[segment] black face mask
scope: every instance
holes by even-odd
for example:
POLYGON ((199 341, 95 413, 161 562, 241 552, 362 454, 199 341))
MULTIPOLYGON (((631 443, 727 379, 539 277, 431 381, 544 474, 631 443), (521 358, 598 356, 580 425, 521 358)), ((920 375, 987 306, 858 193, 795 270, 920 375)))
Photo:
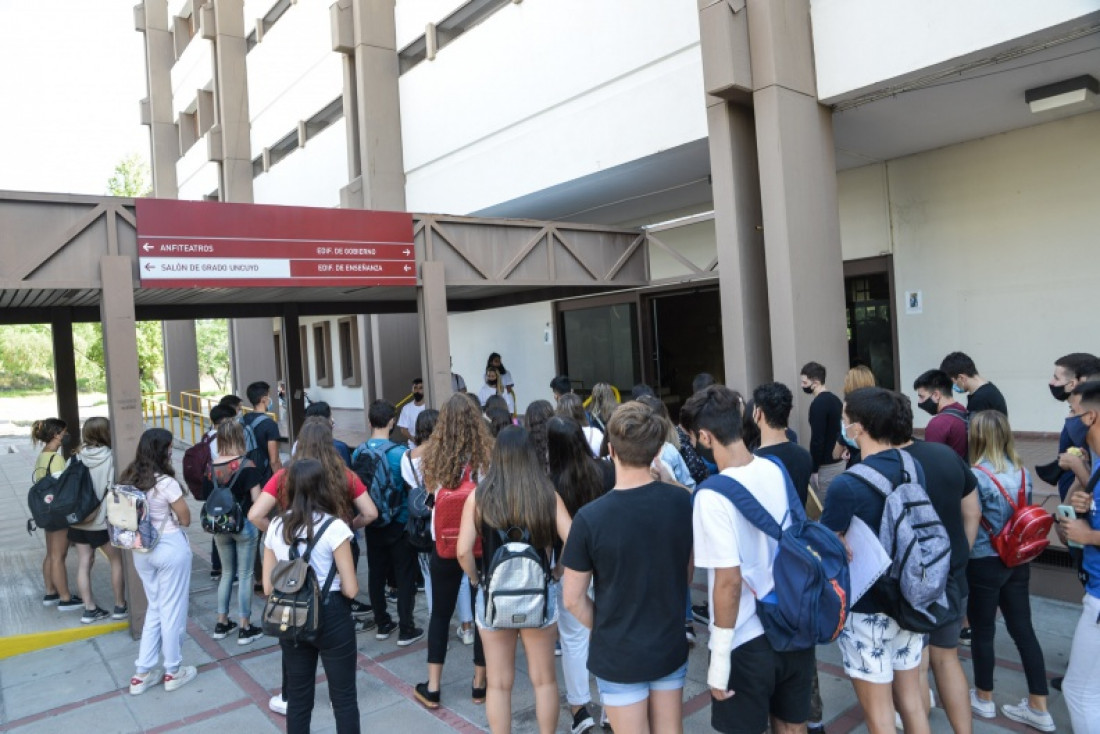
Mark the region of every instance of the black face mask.
POLYGON ((804 386, 800 389, 806 394, 809 395, 813 394, 814 387, 810 386, 804 386))
POLYGON ((488 380, 486 381, 488 385, 496 387, 495 386, 497 385, 498 381, 497 379, 492 379, 494 380, 488 380))
POLYGON ((1069 398, 1069 393, 1066 389, 1065 385, 1048 385, 1051 394, 1054 399, 1061 402, 1065 402, 1069 398))
POLYGON ((930 397, 918 403, 918 407, 931 415, 937 415, 937 405, 931 397, 930 397))
POLYGON ((422 392, 414 392, 413 395, 414 402, 418 403, 422 401, 424 396, 422 392))
POLYGON ((695 445, 695 450, 698 456, 708 463, 717 465, 714 457, 713 448, 709 448, 704 446, 701 441, 697 441, 695 445))

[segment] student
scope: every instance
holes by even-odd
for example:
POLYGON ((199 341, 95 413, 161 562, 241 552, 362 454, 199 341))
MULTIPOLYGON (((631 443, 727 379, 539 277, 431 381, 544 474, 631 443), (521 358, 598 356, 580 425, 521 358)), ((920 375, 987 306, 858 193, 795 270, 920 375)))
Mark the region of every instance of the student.
MULTIPOLYGON (((1095 498, 1096 487, 1100 484, 1100 461, 1092 463, 1090 480, 1084 490, 1075 490, 1069 497, 1077 516, 1076 520, 1061 519, 1060 524, 1068 539, 1081 544, 1083 548, 1083 566, 1088 576, 1082 612, 1073 637, 1063 690, 1070 713, 1072 729, 1079 734, 1097 734, 1100 730, 1100 689, 1097 684, 1100 679, 1100 602, 1100 515, 1095 498)), ((1073 390, 1075 415, 1087 429, 1086 440, 1093 456, 1100 456, 1100 381, 1090 381, 1079 385, 1073 390)))
MULTIPOLYGON (((393 488, 401 494, 400 509, 387 524, 380 526, 372 524, 364 528, 369 572, 368 589, 377 627, 376 639, 385 640, 396 630, 398 634, 397 646, 403 647, 413 644, 424 636, 424 630, 416 626, 413 618, 416 589, 416 553, 407 541, 406 524, 408 519, 407 496, 401 468, 402 457, 407 450, 405 445, 390 443, 389 437, 394 426, 396 408, 386 400, 374 400, 368 408, 368 420, 371 430, 370 438, 355 451, 358 456, 365 450, 381 452, 388 464, 393 488), (388 612, 385 586, 387 573, 392 568, 396 578, 398 624, 394 623, 388 612)), ((365 484, 372 478, 360 476, 365 484)))
POLYGON ((411 388, 412 399, 402 407, 401 412, 396 424, 400 434, 399 440, 403 442, 410 442, 415 432, 416 417, 427 408, 425 397, 422 378, 418 377, 412 381, 411 388))
MULTIPOLYGON (((1059 437, 1057 465, 1060 472, 1057 479, 1057 485, 1060 497, 1064 500, 1076 480, 1082 489, 1087 483, 1090 472, 1088 467, 1077 452, 1069 452, 1070 448, 1088 450, 1084 437, 1086 432, 1072 414, 1066 420, 1059 437), (1071 436, 1070 426, 1075 426, 1075 435, 1071 436)), ((1080 353, 1066 355, 1055 362, 1054 374, 1049 384, 1051 394, 1055 399, 1063 402, 1067 400, 1076 387, 1096 377, 1100 377, 1100 359, 1090 354, 1080 353)))
POLYGON ((573 394, 572 383, 567 375, 557 375, 551 380, 549 385, 553 395, 555 403, 559 402, 562 396, 569 394, 573 394))
POLYGON ((524 418, 524 423, 535 446, 537 455, 544 461, 548 461, 548 449, 547 426, 548 422, 554 415, 554 407, 546 400, 537 400, 528 405, 524 418))
POLYGON ((844 396, 858 389, 865 387, 873 387, 877 385, 875 377, 872 371, 866 365, 858 364, 849 369, 845 376, 843 390, 844 396))
POLYGON ((790 439, 788 432, 789 415, 793 407, 793 395, 787 386, 777 381, 758 386, 753 392, 752 409, 749 415, 760 434, 759 446, 752 452, 758 456, 773 456, 783 464, 792 480, 795 490, 804 505, 807 501, 809 484, 814 462, 809 452, 790 439))
POLYGON ((942 360, 940 368, 953 382, 955 392, 968 393, 967 410, 972 414, 987 410, 996 410, 1007 416, 1008 412, 1004 397, 995 385, 981 377, 972 359, 963 352, 952 352, 942 360))
POLYGON ((106 417, 92 417, 85 422, 82 432, 82 445, 78 455, 81 462, 88 468, 100 505, 93 518, 74 524, 68 528, 68 540, 75 545, 78 555, 77 585, 84 599, 84 611, 81 618, 81 623, 88 624, 107 618, 124 619, 129 615, 125 596, 124 572, 121 554, 110 542, 106 522, 107 505, 103 501, 107 491, 114 482, 115 476, 113 457, 110 438, 110 423, 106 417), (98 607, 94 599, 90 576, 97 549, 102 549, 110 564, 112 589, 114 596, 114 607, 112 613, 98 607))
POLYGON ((964 461, 968 461, 968 434, 969 412, 966 407, 954 400, 952 396, 952 382, 945 372, 938 370, 928 370, 917 377, 913 384, 918 400, 918 407, 932 416, 925 430, 925 441, 947 445, 964 461))
MULTIPOLYGON (((450 374, 451 376, 451 382, 452 392, 465 394, 467 391, 466 383, 462 376, 452 371, 450 374)), ((453 356, 450 360, 450 365, 453 369, 453 356)))
POLYGON ((291 545, 315 543, 310 554, 309 563, 322 587, 331 574, 333 583, 321 602, 321 634, 315 642, 280 641, 285 671, 284 691, 287 702, 287 733, 293 734, 309 733, 314 700, 317 663, 319 657, 324 668, 337 733, 346 734, 360 732, 356 684, 356 663, 357 651, 350 602, 358 592, 358 582, 349 541, 353 530, 341 519, 347 515, 347 496, 342 485, 329 482, 329 472, 318 460, 295 459, 287 470, 285 486, 288 510, 273 520, 266 535, 263 568, 264 592, 270 596, 273 589, 271 574, 278 560, 288 560, 291 545))
POLYGON ((497 371, 500 378, 501 386, 511 394, 513 394, 514 382, 512 375, 502 363, 500 354, 494 352, 489 355, 486 365, 486 370, 491 368, 497 371))
POLYGON ((266 481, 282 467, 279 452, 279 430, 277 424, 266 415, 271 406, 270 385, 262 380, 249 385, 246 392, 248 398, 253 407, 253 412, 240 418, 241 422, 246 428, 250 426, 255 436, 257 449, 249 456, 260 471, 261 480, 266 481))
POLYGON ((558 416, 571 419, 580 426, 593 456, 599 456, 604 437, 604 431, 589 424, 588 417, 580 398, 572 393, 559 396, 556 413, 558 416))
POLYGON ((618 407, 619 402, 614 391, 608 383, 600 382, 593 387, 588 408, 590 419, 590 424, 598 428, 606 434, 606 427, 614 410, 618 407))
POLYGON ((228 419, 218 426, 219 457, 211 466, 211 475, 204 483, 204 495, 209 498, 216 478, 219 486, 228 486, 246 516, 243 526, 239 533, 220 533, 213 536, 219 555, 228 566, 229 572, 220 578, 217 593, 217 621, 212 635, 213 639, 222 639, 229 635, 238 625, 229 620, 229 604, 235 574, 237 582, 239 629, 237 634, 239 645, 246 645, 263 636, 262 628, 251 624, 254 564, 259 542, 259 530, 246 517, 254 501, 261 493, 260 473, 257 467, 246 457, 244 432, 239 423, 228 419))
POLYGON ((481 405, 484 407, 491 396, 496 395, 503 397, 507 405, 510 412, 515 413, 515 407, 514 396, 511 390, 505 386, 497 369, 493 367, 486 368, 484 379, 484 383, 480 389, 478 395, 481 405))
POLYGON ((234 417, 236 417, 240 412, 243 401, 240 397, 232 394, 227 394, 221 398, 218 404, 227 408, 232 411, 234 417))
MULTIPOLYGON (((331 430, 335 430, 335 422, 332 418, 332 413, 330 405, 326 402, 322 401, 317 401, 310 404, 304 411, 304 415, 307 420, 312 417, 317 417, 321 418, 327 422, 331 430)), ((334 437, 333 440, 333 446, 349 468, 351 465, 351 450, 347 443, 334 437)), ((290 453, 294 454, 294 447, 290 453)))
MULTIPOLYGON (((495 439, 503 429, 509 426, 515 425, 512 416, 506 408, 495 406, 486 407, 485 414, 485 418, 491 435, 495 439)), ((492 402, 492 397, 489 402, 492 402)))
MULTIPOLYGON (((217 438, 217 430, 222 422, 235 419, 236 410, 228 404, 219 403, 210 409, 209 416, 212 427, 204 436, 210 438, 208 446, 210 451, 211 462, 218 461, 217 438)), ((211 537, 211 570, 210 575, 213 580, 220 580, 222 573, 222 564, 215 539, 211 537)))
MULTIPOLYGON (((919 671, 923 644, 921 635, 903 629, 887 615, 873 588, 853 604, 838 642, 845 671, 851 680, 871 734, 885 734, 894 732, 895 701, 908 734, 928 734, 930 729, 921 698, 919 671)), ((847 396, 842 411, 842 433, 857 444, 862 453, 863 463, 880 472, 896 486, 902 481, 903 465, 901 454, 893 447, 894 438, 905 430, 894 394, 881 387, 860 388, 847 396)), ((834 478, 825 501, 821 523, 843 537, 857 516, 877 535, 885 506, 885 498, 881 493, 849 472, 834 478)), ((916 481, 927 487, 918 464, 916 481)))
POLYGON ((475 539, 481 538, 483 558, 487 564, 503 542, 497 532, 509 533, 515 529, 529 532, 531 545, 542 553, 546 569, 550 567, 549 551, 556 538, 567 539, 571 521, 562 500, 555 493, 525 429, 513 426, 504 429, 495 443, 488 472, 465 503, 457 545, 458 560, 470 581, 478 590, 475 609, 478 613, 478 628, 485 651, 487 679, 486 712, 491 731, 497 734, 511 732, 511 697, 515 673, 516 641, 523 641, 527 670, 534 691, 537 723, 541 734, 552 734, 556 729, 559 713, 554 647, 557 634, 557 612, 554 595, 550 594, 547 619, 541 627, 524 629, 495 629, 485 620, 486 592, 479 584, 479 565, 474 556, 475 539))
POLYGON ((801 390, 806 394, 813 396, 808 415, 811 433, 810 446, 809 450, 813 459, 813 479, 819 500, 825 504, 830 484, 845 468, 845 462, 840 458, 833 455, 834 448, 841 439, 840 433, 842 401, 825 387, 826 369, 817 362, 809 362, 802 369, 800 375, 801 390))
MULTIPOLYGON (((67 577, 66 560, 69 545, 68 528, 57 530, 45 530, 46 554, 43 563, 44 595, 42 599, 43 606, 57 606, 59 611, 75 611, 84 609, 84 601, 78 596, 70 593, 67 577)), ((49 475, 59 473, 66 468, 66 460, 59 451, 70 443, 66 423, 54 417, 34 422, 31 433, 33 446, 42 445, 32 475, 32 482, 37 482, 49 475)))
MULTIPOLYGON (((772 568, 777 542, 748 522, 736 507, 720 493, 698 489, 692 510, 695 566, 707 568, 710 609, 710 661, 707 678, 711 691, 711 726, 718 731, 758 734, 771 728, 773 732, 794 734, 801 731, 809 716, 812 681, 816 668, 813 648, 791 652, 776 652, 768 641, 756 612, 756 594, 765 595, 775 586, 772 568)), ((754 457, 742 441, 741 396, 725 387, 711 386, 689 398, 684 412, 690 412, 691 433, 697 447, 713 455, 720 472, 745 487, 782 528, 790 524, 785 472, 770 460, 754 457)))
POLYGON ((992 528, 980 527, 972 550, 967 572, 969 589, 968 617, 972 630, 972 650, 975 688, 971 690, 971 707, 975 715, 992 719, 996 714, 996 706, 993 700, 995 656, 994 641, 998 608, 1018 651, 1027 681, 1029 696, 1015 705, 1002 705, 1001 710, 1006 717, 1042 731, 1055 732, 1053 720, 1047 709, 1048 687, 1043 653, 1032 626, 1029 594, 1030 562, 1010 568, 1003 563, 991 544, 991 535, 999 532, 1012 513, 1012 509, 997 487, 995 480, 1015 499, 1023 483, 1028 503, 1032 495, 1031 479, 1015 449, 1011 428, 1004 413, 994 410, 986 410, 972 416, 969 436, 971 457, 974 462, 973 473, 977 480, 982 515, 992 528))
POLYGON ((661 448, 658 458, 660 462, 664 464, 677 483, 689 489, 694 489, 696 483, 688 469, 680 453, 678 444, 679 438, 665 405, 660 399, 653 396, 643 396, 636 400, 650 407, 659 418, 665 428, 665 441, 661 448))
POLYGON ((684 603, 691 552, 691 496, 682 490, 651 478, 650 467, 667 438, 667 428, 659 415, 646 405, 635 401, 617 408, 608 426, 611 457, 617 470, 614 490, 579 509, 563 552, 563 598, 566 608, 591 632, 588 668, 594 675, 613 730, 621 732, 653 731, 674 734, 682 731, 682 692, 686 675, 688 644, 683 633, 684 603), (594 582, 594 600, 587 594, 594 582))
MULTIPOLYGON (((488 471, 492 441, 480 412, 463 395, 455 394, 443 405, 429 445, 423 455, 421 465, 425 487, 434 494, 442 488, 458 488, 466 477, 484 477, 488 471)), ((429 565, 432 594, 432 603, 428 634, 428 681, 415 685, 415 696, 420 703, 431 710, 440 706, 440 688, 446 655, 450 621, 459 595, 459 587, 468 583, 458 560, 440 557, 434 547, 429 565)), ((476 704, 485 701, 485 658, 480 637, 475 630, 474 649, 474 675, 471 697, 476 704)), ((433 534, 439 528, 433 516, 433 534)))
POLYGON ((191 575, 192 552, 183 528, 190 526, 191 516, 185 489, 176 479, 172 465, 172 434, 163 428, 150 428, 140 436, 134 461, 124 469, 119 478, 121 484, 132 486, 145 492, 151 521, 160 534, 159 540, 151 552, 132 554, 133 562, 142 583, 148 603, 136 663, 136 671, 131 678, 129 690, 132 695, 139 695, 162 681, 166 691, 173 691, 196 679, 196 667, 182 665, 181 642, 186 629, 191 575), (161 655, 164 663, 164 671, 154 670, 161 655))

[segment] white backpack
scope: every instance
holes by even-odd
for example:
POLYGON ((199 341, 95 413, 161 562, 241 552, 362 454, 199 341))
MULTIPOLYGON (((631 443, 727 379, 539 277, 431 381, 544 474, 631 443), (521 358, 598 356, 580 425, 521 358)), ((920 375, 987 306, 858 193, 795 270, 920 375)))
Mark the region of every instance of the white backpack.
POLYGON ((158 542, 170 513, 166 515, 158 527, 154 527, 152 523, 148 498, 145 492, 136 487, 128 485, 114 485, 108 489, 104 500, 107 506, 106 517, 111 544, 117 548, 144 553, 151 552, 158 542))

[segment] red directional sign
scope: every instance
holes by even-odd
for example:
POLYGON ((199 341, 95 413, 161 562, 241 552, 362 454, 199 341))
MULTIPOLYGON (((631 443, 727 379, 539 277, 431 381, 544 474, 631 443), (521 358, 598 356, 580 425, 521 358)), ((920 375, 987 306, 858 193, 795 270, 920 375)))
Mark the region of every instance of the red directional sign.
POLYGON ((137 199, 137 241, 142 288, 199 288, 325 286, 416 286, 416 266, 412 219, 408 213, 148 199, 137 199))

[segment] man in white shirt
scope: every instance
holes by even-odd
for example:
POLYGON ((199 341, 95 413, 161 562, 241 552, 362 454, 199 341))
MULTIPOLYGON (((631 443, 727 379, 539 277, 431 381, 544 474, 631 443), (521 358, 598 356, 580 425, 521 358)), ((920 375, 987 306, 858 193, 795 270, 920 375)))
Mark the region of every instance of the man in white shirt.
MULTIPOLYGON (((708 681, 713 696, 711 722, 716 731, 761 734, 770 724, 776 734, 794 734, 803 730, 809 715, 811 686, 815 667, 814 650, 777 653, 765 637, 763 626, 756 613, 756 596, 765 597, 774 588, 773 563, 777 542, 758 529, 722 494, 705 488, 712 477, 696 490, 693 512, 694 563, 708 570, 708 591, 711 610, 708 681)), ((736 481, 784 528, 789 524, 786 480, 781 469, 769 459, 753 456, 742 441, 743 400, 739 394, 723 386, 713 385, 691 397, 680 414, 699 455, 717 465, 721 474, 736 481)))
POLYGON ((422 378, 418 377, 412 381, 412 400, 403 406, 396 425, 403 433, 403 440, 408 442, 410 446, 416 446, 412 439, 415 434, 416 419, 427 407, 424 397, 423 382, 422 378))

